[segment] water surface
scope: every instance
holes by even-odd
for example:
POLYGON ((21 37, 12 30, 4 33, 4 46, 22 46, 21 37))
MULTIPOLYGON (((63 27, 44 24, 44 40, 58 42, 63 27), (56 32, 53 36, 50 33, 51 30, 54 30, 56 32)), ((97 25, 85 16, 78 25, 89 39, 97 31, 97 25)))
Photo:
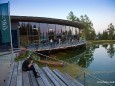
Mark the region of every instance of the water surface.
POLYGON ((84 68, 89 71, 87 72, 94 76, 100 79, 106 81, 104 82, 100 82, 99 80, 95 79, 90 76, 86 75, 86 82, 91 84, 87 85, 90 86, 110 86, 104 83, 112 84, 110 85, 115 86, 115 44, 97 44, 89 46, 88 46, 86 50, 82 54, 78 55, 75 56, 65 60, 66 61, 70 63, 70 64, 74 64, 73 63, 80 66, 82 68, 84 68))

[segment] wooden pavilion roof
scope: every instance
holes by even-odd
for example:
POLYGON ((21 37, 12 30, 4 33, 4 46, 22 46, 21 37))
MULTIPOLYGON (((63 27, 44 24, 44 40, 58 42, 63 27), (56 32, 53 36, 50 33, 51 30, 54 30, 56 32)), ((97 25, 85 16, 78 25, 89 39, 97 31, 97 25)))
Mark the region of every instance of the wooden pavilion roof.
POLYGON ((65 25, 70 26, 78 27, 79 29, 83 29, 84 27, 82 23, 78 22, 73 22, 68 20, 58 19, 53 18, 39 17, 25 16, 11 16, 11 21, 16 22, 14 21, 25 22, 33 22, 44 23, 57 24, 65 25))

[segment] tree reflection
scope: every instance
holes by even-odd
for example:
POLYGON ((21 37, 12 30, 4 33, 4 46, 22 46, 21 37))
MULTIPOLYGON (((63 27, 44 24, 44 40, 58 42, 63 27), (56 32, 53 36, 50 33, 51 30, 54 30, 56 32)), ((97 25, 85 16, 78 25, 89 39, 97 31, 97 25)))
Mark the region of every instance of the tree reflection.
POLYGON ((80 58, 77 64, 82 67, 86 68, 91 64, 94 59, 93 57, 93 53, 95 49, 95 46, 93 45, 88 47, 83 55, 78 58, 80 58))
POLYGON ((115 53, 115 49, 113 44, 110 44, 108 50, 107 48, 107 52, 110 58, 114 58, 113 57, 115 53))
MULTIPOLYGON (((89 66, 92 62, 94 59, 93 54, 96 48, 99 48, 99 45, 95 44, 97 45, 93 44, 95 45, 88 46, 84 53, 81 54, 68 59, 66 61, 73 64, 73 63, 76 64, 77 64, 82 67, 85 68, 89 67, 89 66)), ((107 52, 110 58, 113 58, 115 54, 115 48, 113 44, 108 45, 110 44, 104 44, 102 45, 106 50, 107 48, 107 52)))
POLYGON ((102 45, 106 50, 108 46, 108 43, 107 45, 106 43, 102 45))
POLYGON ((80 66, 84 68, 87 68, 92 62, 94 60, 93 55, 94 52, 97 47, 98 49, 97 45, 90 45, 92 46, 88 46, 84 53, 81 54, 67 60, 66 61, 70 63, 74 63, 79 65, 80 66))

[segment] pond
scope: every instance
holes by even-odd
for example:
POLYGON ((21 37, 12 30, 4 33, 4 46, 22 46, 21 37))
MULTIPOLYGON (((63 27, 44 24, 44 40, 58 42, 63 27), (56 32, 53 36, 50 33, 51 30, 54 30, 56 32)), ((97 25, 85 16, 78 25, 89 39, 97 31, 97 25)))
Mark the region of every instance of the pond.
MULTIPOLYGON (((91 77, 92 76, 86 76, 85 78, 87 79, 85 80, 88 84, 89 83, 91 84, 89 85, 88 86, 92 85, 90 86, 94 85, 92 86, 97 86, 98 83, 98 86, 103 86, 107 85, 104 83, 111 84, 113 86, 115 86, 115 44, 96 44, 94 45, 88 46, 86 50, 83 54, 75 56, 72 58, 66 59, 66 61, 70 63, 74 63, 82 67, 83 68, 87 69, 90 73, 92 75, 100 79, 105 81, 103 82, 104 81, 100 81, 97 79, 93 80, 91 77)), ((108 84, 107 86, 109 86, 108 84)))
MULTIPOLYGON (((88 70, 87 71, 88 74, 85 74, 85 82, 86 86, 109 86, 109 84, 113 86, 115 86, 115 44, 92 44, 94 45, 87 46, 86 50, 85 51, 80 49, 75 50, 71 51, 62 52, 55 54, 57 57, 62 56, 61 58, 64 57, 63 60, 71 64, 75 64, 73 65, 77 67, 79 66, 82 69, 88 70), (67 57, 67 56, 73 56, 68 58, 67 57), (78 52, 78 50, 81 50, 81 52, 78 52), (104 80, 105 81, 100 81, 100 80, 104 80), (66 55, 65 57, 63 56, 66 55), (75 55, 72 55, 73 54, 75 55), (91 75, 88 75, 89 74, 91 75)), ((69 69, 71 70, 70 67, 69 69)), ((72 72, 75 70, 71 71, 72 72)), ((76 79, 78 78, 77 76, 76 79)))

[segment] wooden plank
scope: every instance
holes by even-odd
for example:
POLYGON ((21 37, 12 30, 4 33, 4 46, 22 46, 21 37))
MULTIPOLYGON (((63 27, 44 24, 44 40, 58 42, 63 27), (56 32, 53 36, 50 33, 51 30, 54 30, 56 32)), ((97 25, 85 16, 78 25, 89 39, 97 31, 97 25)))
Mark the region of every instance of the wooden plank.
POLYGON ((71 86, 76 86, 76 85, 73 81, 73 80, 68 77, 67 73, 64 74, 65 77, 68 81, 69 82, 73 85, 71 86))
POLYGON ((27 71, 29 79, 30 86, 33 86, 33 84, 31 80, 31 78, 29 72, 31 71, 27 71))
POLYGON ((33 71, 29 71, 30 81, 32 84, 31 86, 38 86, 38 84, 35 77, 33 73, 33 71))
POLYGON ((51 74, 59 83, 61 86, 68 86, 59 78, 47 67, 46 68, 51 74))
POLYGON ((17 82, 17 71, 18 67, 17 69, 18 65, 18 62, 13 63, 15 64, 13 74, 11 81, 11 82, 10 86, 16 86, 17 82))
POLYGON ((54 86, 53 82, 51 80, 43 70, 42 68, 41 70, 42 72, 47 79, 48 81, 51 85, 52 86, 54 86))
POLYGON ((79 82, 78 81, 74 79, 73 82, 77 84, 77 86, 85 86, 79 82))
POLYGON ((71 77, 69 74, 65 73, 66 77, 71 80, 71 81, 74 85, 75 86, 85 86, 83 85, 79 82, 71 77))
POLYGON ((9 73, 8 78, 6 81, 5 86, 38 86, 39 83, 39 86, 84 86, 76 80, 71 77, 71 76, 66 73, 67 74, 63 74, 58 70, 53 70, 53 72, 47 67, 43 67, 42 69, 37 66, 39 65, 35 64, 34 66, 37 72, 39 73, 40 77, 36 78, 35 78, 33 73, 32 71, 26 72, 22 72, 21 66, 22 68, 22 62, 14 62, 11 66, 9 73))
POLYGON ((60 80, 48 67, 45 67, 43 68, 45 72, 51 76, 50 79, 51 79, 55 80, 53 81, 55 85, 65 86, 68 86, 60 80), (57 83, 55 84, 55 82, 59 82, 57 83))
POLYGON ((52 71, 64 82, 67 86, 72 86, 71 83, 70 84, 66 78, 64 78, 64 76, 59 70, 55 69, 55 70, 52 71))
POLYGON ((45 86, 44 82, 42 80, 40 76, 39 78, 38 76, 37 81, 39 85, 40 86, 45 86))
MULTIPOLYGON (((39 78, 36 78, 39 85, 40 86, 45 86, 45 85, 41 77, 37 77, 39 78)), ((40 71, 36 69, 36 64, 34 64, 34 66, 37 72, 40 74, 40 71)))
POLYGON ((18 66, 18 70, 17 79, 17 86, 22 86, 22 62, 20 61, 18 66))
POLYGON ((37 64, 34 65, 36 70, 39 74, 39 75, 41 78, 45 86, 55 86, 51 84, 50 84, 48 80, 41 69, 39 68, 37 64))
POLYGON ((61 86, 55 79, 47 70, 44 66, 43 68, 42 68, 47 75, 51 80, 55 86, 61 86))
POLYGON ((30 84, 28 72, 22 71, 22 81, 23 79, 22 83, 23 81, 23 86, 30 86, 30 84))
POLYGON ((12 74, 13 76, 14 67, 14 63, 12 63, 9 70, 8 75, 5 81, 5 86, 9 86, 11 82, 12 74))
POLYGON ((73 78, 68 74, 68 78, 69 76, 77 86, 85 86, 79 82, 75 79, 73 78))

